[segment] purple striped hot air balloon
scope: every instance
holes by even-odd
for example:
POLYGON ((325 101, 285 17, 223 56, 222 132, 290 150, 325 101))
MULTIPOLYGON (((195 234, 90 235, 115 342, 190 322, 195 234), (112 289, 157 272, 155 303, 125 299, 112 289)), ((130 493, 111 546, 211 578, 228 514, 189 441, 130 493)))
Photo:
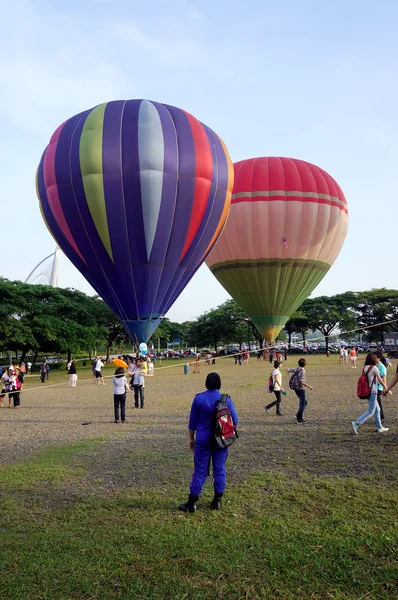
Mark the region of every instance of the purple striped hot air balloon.
POLYGON ((77 115, 64 122, 54 133, 41 159, 37 174, 37 189, 42 215, 50 232, 62 250, 119 318, 136 343, 147 341, 171 306, 204 260, 221 233, 228 214, 233 183, 233 168, 224 143, 214 132, 187 112, 174 107, 146 100, 130 100, 105 103, 77 115))

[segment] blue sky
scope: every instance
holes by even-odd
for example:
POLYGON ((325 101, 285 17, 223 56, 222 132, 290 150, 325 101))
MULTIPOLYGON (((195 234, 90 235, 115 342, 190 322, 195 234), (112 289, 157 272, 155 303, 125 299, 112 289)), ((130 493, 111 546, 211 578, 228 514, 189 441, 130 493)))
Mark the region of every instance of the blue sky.
MULTIPOLYGON (((309 160, 326 170, 337 180, 346 195, 350 213, 349 232, 341 254, 313 295, 327 294, 378 287, 396 287, 397 228, 396 221, 397 193, 395 185, 398 160, 398 40, 398 2, 391 0, 268 1, 264 0, 187 2, 183 0, 154 0, 150 3, 116 0, 42 1, 15 0, 1 9, 0 129, 1 193, 3 265, 0 274, 11 279, 24 279, 36 263, 52 251, 54 243, 42 221, 35 192, 34 177, 37 164, 53 130, 67 118, 80 111, 111 99, 146 98, 183 107, 216 131, 225 140, 233 161, 256 156, 279 155, 309 160)), ((167 315, 173 320, 182 321, 194 317, 226 300, 228 295, 203 265, 167 315)), ((60 264, 60 286, 78 288, 90 294, 91 288, 63 255, 60 264)))

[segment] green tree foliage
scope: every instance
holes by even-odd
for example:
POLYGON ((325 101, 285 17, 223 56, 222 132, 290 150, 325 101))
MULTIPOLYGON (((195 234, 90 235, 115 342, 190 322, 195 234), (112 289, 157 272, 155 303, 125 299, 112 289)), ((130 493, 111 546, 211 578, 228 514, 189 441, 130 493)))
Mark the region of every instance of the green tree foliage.
POLYGON ((309 329, 320 331, 325 336, 326 350, 328 352, 329 338, 330 334, 336 329, 343 316, 342 302, 340 302, 334 297, 321 296, 313 299, 307 299, 301 306, 299 310, 307 317, 309 329))
POLYGON ((398 290, 382 288, 361 292, 347 292, 338 296, 343 300, 345 306, 349 311, 352 320, 355 320, 357 327, 370 327, 366 331, 368 339, 373 341, 382 341, 382 336, 383 332, 394 331, 398 331, 398 290), (394 321, 391 323, 385 323, 389 321, 394 321))
POLYGON ((303 343, 305 346, 306 336, 307 332, 310 327, 308 317, 301 308, 299 311, 295 312, 285 325, 285 329, 288 336, 288 344, 290 348, 293 333, 301 333, 303 337, 303 343))
POLYGON ((216 348, 219 346, 234 342, 241 344, 249 341, 253 333, 252 322, 234 300, 229 300, 218 307, 201 315, 196 321, 191 323, 189 334, 189 338, 193 346, 216 348))
MULTIPOLYGON (((102 300, 98 296, 91 297, 77 290, 25 284, 0 278, 0 350, 8 350, 21 353, 24 358, 28 351, 56 354, 61 353, 71 355, 78 352, 90 352, 105 344, 108 356, 113 345, 131 345, 131 341, 119 321, 102 300)), ((347 331, 376 326, 366 331, 369 339, 381 340, 383 331, 398 331, 398 290, 381 288, 363 292, 348 292, 330 297, 324 296, 306 300, 295 314, 290 318, 285 327, 290 343, 292 332, 301 332, 304 341, 308 330, 319 331, 324 335, 327 347, 333 332, 347 331), (383 325, 387 321, 394 321, 383 325)), ((149 342, 164 348, 171 341, 178 340, 181 347, 189 346, 214 348, 231 343, 247 343, 254 337, 261 345, 262 337, 240 307, 231 299, 212 310, 206 312, 193 322, 174 323, 165 317, 149 342)))

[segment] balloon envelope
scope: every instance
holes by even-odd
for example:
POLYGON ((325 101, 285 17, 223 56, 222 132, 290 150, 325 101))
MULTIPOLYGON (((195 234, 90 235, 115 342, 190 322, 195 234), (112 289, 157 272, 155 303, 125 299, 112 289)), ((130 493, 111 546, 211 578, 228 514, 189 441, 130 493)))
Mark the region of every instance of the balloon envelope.
POLYGON ((233 182, 233 168, 224 144, 212 130, 181 109, 145 100, 129 100, 106 103, 72 117, 55 131, 42 157, 37 174, 37 189, 42 215, 50 232, 66 255, 120 319, 136 343, 146 342, 207 255, 220 234, 228 214, 233 182))
POLYGON ((287 158, 270 157, 245 160, 234 164, 235 179, 230 212, 226 226, 217 243, 205 262, 219 281, 241 307, 252 319, 257 328, 267 341, 273 341, 286 322, 323 278, 339 254, 346 235, 348 224, 347 202, 341 189, 332 177, 315 165, 299 160, 287 158))

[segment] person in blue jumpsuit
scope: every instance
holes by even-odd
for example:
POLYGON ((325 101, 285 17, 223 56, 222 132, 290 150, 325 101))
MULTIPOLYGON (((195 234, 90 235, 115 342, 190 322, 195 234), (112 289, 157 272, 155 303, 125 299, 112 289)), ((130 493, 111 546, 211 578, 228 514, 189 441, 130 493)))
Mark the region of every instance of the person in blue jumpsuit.
MULTIPOLYGON (((196 504, 209 471, 210 459, 213 465, 214 491, 214 498, 211 504, 213 511, 221 508, 221 501, 226 485, 226 470, 225 466, 228 454, 228 448, 214 448, 213 441, 215 430, 215 419, 216 403, 221 399, 221 379, 218 373, 208 373, 205 384, 207 391, 197 394, 194 399, 191 408, 188 428, 190 439, 189 445, 194 455, 194 471, 191 484, 189 497, 186 503, 179 506, 180 510, 193 513, 196 509, 196 504)), ((235 427, 238 423, 238 418, 232 399, 228 396, 227 402, 235 427)))

